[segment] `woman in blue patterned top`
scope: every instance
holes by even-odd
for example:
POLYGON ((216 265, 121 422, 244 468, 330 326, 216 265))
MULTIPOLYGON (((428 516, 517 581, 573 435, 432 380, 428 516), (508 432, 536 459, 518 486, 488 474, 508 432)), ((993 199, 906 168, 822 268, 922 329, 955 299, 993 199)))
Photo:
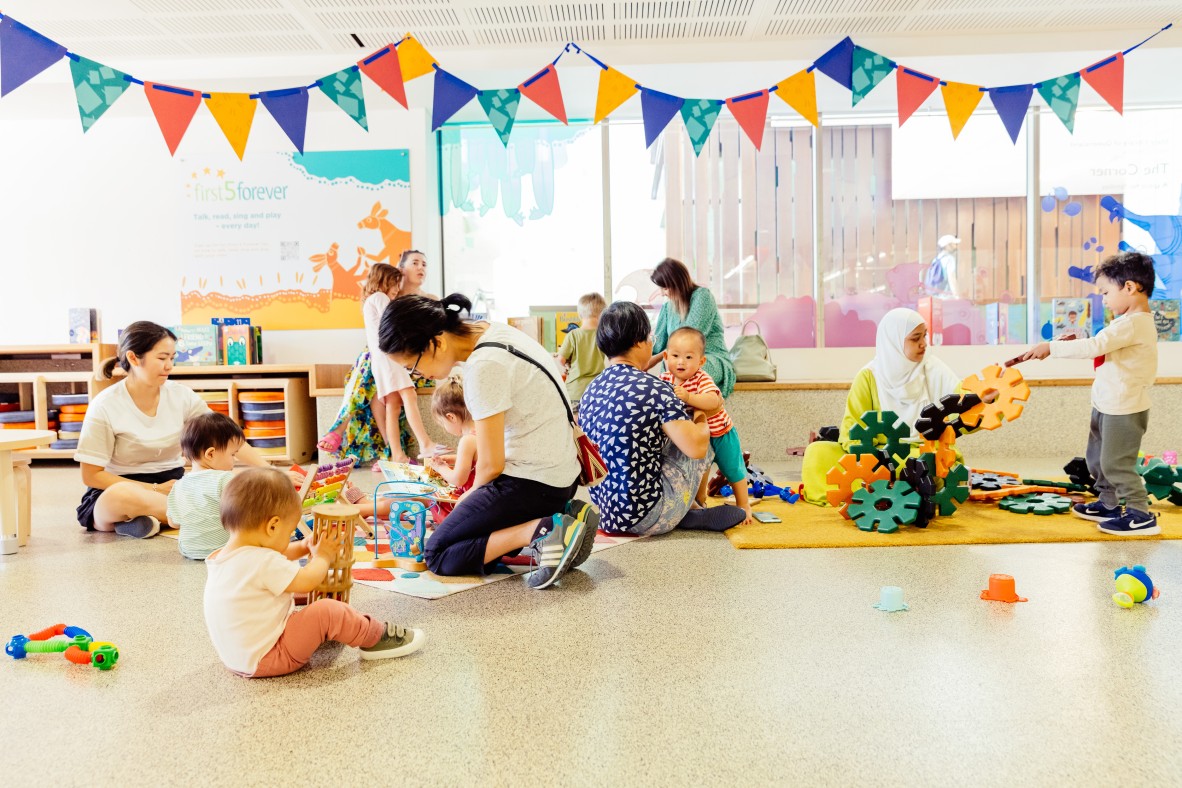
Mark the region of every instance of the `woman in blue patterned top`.
POLYGON ((615 302, 602 314, 596 336, 597 346, 608 359, 608 367, 588 386, 580 403, 579 424, 599 448, 608 469, 608 477, 589 492, 601 515, 600 528, 608 532, 635 535, 665 534, 677 527, 704 530, 724 530, 745 520, 745 511, 731 505, 690 511, 696 491, 711 461, 708 429, 704 413, 689 413, 670 385, 643 371, 652 354, 651 324, 643 310, 633 302, 615 302))

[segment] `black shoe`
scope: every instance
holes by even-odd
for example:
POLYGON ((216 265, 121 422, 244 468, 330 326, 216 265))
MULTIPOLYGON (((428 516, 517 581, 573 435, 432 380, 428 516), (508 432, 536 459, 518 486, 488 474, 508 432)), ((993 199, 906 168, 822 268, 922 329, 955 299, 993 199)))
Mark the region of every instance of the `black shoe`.
POLYGON ((1108 534, 1122 536, 1161 535, 1161 531, 1156 514, 1141 511, 1130 508, 1126 508, 1124 515, 1099 523, 1098 527, 1100 531, 1108 534))

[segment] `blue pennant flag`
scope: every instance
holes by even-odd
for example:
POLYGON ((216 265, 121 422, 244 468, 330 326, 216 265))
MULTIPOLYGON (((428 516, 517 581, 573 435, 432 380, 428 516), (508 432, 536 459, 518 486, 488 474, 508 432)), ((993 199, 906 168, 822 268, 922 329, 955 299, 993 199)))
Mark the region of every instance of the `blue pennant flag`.
POLYGON ((996 110, 1012 140, 1016 144, 1026 113, 1031 101, 1034 88, 1032 84, 1027 84, 989 89, 990 98, 996 110))
POLYGON ((671 120, 679 111, 684 103, 684 99, 668 94, 642 88, 641 96, 642 104, 642 114, 646 140, 646 147, 651 147, 671 120))
POLYGON ((261 102, 301 154, 304 153, 304 148, 309 96, 308 88, 303 87, 261 92, 259 96, 261 102))
POLYGON ((851 38, 847 37, 818 58, 815 64, 816 68, 847 89, 853 91, 853 58, 855 46, 851 38))
POLYGON ((440 68, 436 68, 434 87, 434 99, 432 113, 432 131, 437 130, 463 107, 480 93, 478 89, 440 68))

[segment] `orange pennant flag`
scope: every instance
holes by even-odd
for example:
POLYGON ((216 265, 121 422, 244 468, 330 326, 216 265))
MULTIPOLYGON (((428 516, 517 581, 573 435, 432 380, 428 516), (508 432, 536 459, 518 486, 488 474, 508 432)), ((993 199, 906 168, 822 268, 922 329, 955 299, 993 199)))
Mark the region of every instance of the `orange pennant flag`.
POLYGON ((258 102, 246 93, 221 93, 213 92, 204 102, 240 160, 242 160, 258 102))
POLYGON ((954 82, 947 82, 941 89, 953 136, 955 140, 985 95, 980 86, 954 82))
POLYGON ((171 154, 175 155, 178 146, 201 103, 201 92, 149 82, 144 82, 145 93, 171 154))
POLYGON ((435 59, 413 36, 408 34, 397 46, 397 50, 399 58, 403 80, 408 81, 432 73, 434 69, 435 59))
POLYGON ((775 94, 815 127, 819 125, 816 96, 815 77, 813 71, 803 70, 785 79, 776 85, 775 94))
POLYGON ((529 98, 563 123, 567 124, 567 118, 556 68, 553 63, 517 87, 521 93, 529 98))
POLYGON ((726 103, 731 113, 752 142, 758 151, 761 147, 766 122, 767 111, 769 100, 768 90, 737 97, 727 98, 726 103))
POLYGON ((594 119, 594 123, 598 124, 638 91, 635 80, 610 67, 601 70, 599 81, 594 119))
POLYGON ((405 86, 398 54, 392 43, 357 63, 360 70, 384 91, 404 107, 408 108, 405 86))
POLYGON ((1114 110, 1123 115, 1124 64, 1124 53, 1117 53, 1111 57, 1090 66, 1080 73, 1083 78, 1114 110))

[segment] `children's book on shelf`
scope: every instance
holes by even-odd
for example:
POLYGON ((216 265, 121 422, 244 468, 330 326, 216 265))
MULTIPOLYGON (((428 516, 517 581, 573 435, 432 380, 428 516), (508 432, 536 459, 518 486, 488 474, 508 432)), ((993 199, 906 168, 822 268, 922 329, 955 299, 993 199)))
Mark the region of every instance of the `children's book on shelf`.
POLYGON ((208 366, 218 365, 220 358, 217 327, 210 324, 175 325, 171 329, 176 336, 176 365, 208 366))
POLYGON ((1052 338, 1057 339, 1065 335, 1071 334, 1078 338, 1090 337, 1092 335, 1091 304, 1087 298, 1054 298, 1052 302, 1052 313, 1051 317, 1052 331, 1052 338))
POLYGON ((87 308, 70 308, 69 313, 69 344, 89 344, 99 342, 101 334, 98 310, 87 308))
POLYGON ((225 365, 246 365, 254 363, 256 340, 249 318, 211 318, 211 323, 218 330, 218 346, 221 352, 221 363, 225 365))
POLYGON ((577 311, 558 311, 555 316, 556 326, 556 350, 562 347, 566 334, 581 325, 581 320, 577 311))
POLYGON ((1179 321, 1180 303, 1179 299, 1151 299, 1148 304, 1153 316, 1159 341, 1179 341, 1180 335, 1179 321))

